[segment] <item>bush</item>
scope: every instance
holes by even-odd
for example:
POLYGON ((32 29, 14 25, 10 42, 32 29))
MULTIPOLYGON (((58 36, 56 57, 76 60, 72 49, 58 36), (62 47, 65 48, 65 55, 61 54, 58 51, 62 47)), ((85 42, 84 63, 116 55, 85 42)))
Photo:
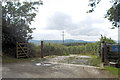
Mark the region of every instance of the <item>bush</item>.
MULTIPOLYGON (((68 55, 69 54, 68 49, 67 47, 61 44, 53 43, 44 43, 43 48, 43 54, 44 56, 55 55, 60 55, 58 56, 62 55, 60 56, 64 55, 68 55)), ((39 57, 41 53, 41 45, 38 45, 38 46, 32 43, 29 43, 30 49, 30 55, 29 53, 30 57, 39 57)))
POLYGON ((39 46, 36 45, 32 43, 29 43, 30 52, 29 55, 31 57, 39 57, 40 55, 40 51, 41 51, 39 46))
POLYGON ((53 43, 45 43, 44 46, 44 51, 43 49, 44 55, 44 56, 53 55, 64 55, 68 54, 68 50, 67 47, 61 44, 53 43))

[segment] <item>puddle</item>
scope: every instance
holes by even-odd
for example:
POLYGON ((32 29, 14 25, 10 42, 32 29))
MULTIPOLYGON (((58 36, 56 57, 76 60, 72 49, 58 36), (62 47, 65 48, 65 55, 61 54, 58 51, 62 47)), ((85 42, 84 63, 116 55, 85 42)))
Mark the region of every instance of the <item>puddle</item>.
POLYGON ((54 64, 48 63, 37 63, 34 65, 39 66, 52 66, 54 64))
POLYGON ((44 66, 50 66, 54 64, 46 63, 45 62, 44 66))
POLYGON ((89 56, 78 56, 78 58, 92 58, 89 56))

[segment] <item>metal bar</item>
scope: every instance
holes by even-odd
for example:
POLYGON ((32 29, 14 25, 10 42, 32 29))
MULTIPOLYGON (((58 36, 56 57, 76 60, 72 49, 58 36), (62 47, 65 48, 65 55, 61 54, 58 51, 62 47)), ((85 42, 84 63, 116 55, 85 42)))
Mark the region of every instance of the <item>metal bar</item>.
POLYGON ((101 69, 104 69, 104 41, 102 41, 101 44, 101 69))
POLYGON ((41 41, 41 58, 43 58, 43 41, 41 41))
POLYGON ((105 41, 101 42, 101 62, 104 62, 104 49, 105 45, 104 42, 105 41))

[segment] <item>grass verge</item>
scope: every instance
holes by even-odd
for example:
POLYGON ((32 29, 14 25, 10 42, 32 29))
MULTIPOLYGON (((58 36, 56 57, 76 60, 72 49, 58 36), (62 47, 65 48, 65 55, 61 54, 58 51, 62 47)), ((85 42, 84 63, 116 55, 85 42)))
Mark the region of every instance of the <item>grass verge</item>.
POLYGON ((108 66, 104 66, 104 69, 109 71, 111 73, 116 76, 120 75, 120 74, 118 74, 120 70, 120 68, 117 68, 108 66))
MULTIPOLYGON (((2 63, 14 63, 23 62, 36 61, 40 61, 42 59, 39 57, 27 58, 22 58, 18 59, 10 56, 3 56, 2 59, 2 63)), ((45 56, 43 59, 43 61, 48 60, 50 58, 54 58, 56 56, 54 55, 52 56, 45 56)))
MULTIPOLYGON (((41 58, 39 57, 27 58, 22 58, 18 59, 13 57, 8 56, 4 56, 2 57, 2 61, 3 65, 5 63, 19 63, 23 62, 36 61, 40 61, 41 58)), ((43 58, 43 61, 47 59, 43 58)))
POLYGON ((92 66, 100 67, 101 58, 100 60, 100 58, 92 57, 88 62, 89 65, 92 66))
POLYGON ((25 61, 23 62, 28 61, 29 61, 35 58, 23 58, 19 59, 11 57, 8 57, 6 56, 2 58, 2 63, 11 63, 22 62, 25 61))

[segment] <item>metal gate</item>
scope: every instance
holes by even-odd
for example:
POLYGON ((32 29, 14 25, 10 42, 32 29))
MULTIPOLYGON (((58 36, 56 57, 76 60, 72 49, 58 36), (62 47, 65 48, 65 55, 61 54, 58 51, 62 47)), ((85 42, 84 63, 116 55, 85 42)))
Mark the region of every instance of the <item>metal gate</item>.
POLYGON ((28 48, 28 43, 23 42, 25 43, 21 42, 16 42, 16 58, 27 57, 28 57, 29 47, 28 48))
POLYGON ((105 54, 104 55, 105 59, 105 63, 106 61, 111 62, 111 61, 114 62, 118 62, 120 58, 120 45, 114 44, 106 44, 105 49, 105 54))

